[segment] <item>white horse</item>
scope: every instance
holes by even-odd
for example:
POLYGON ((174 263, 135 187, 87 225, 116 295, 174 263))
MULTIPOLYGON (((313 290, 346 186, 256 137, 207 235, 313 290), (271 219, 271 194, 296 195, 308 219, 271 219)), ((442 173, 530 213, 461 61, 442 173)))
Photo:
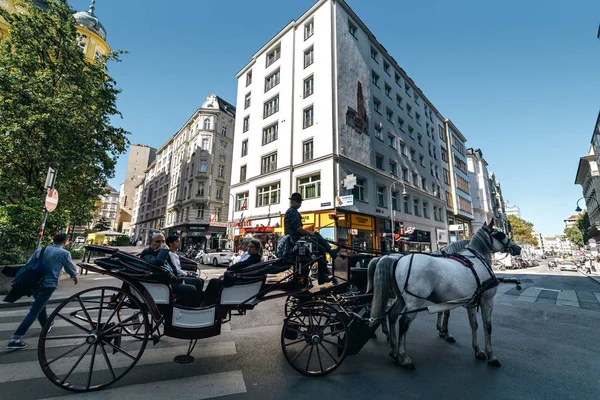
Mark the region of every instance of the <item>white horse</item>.
MULTIPOLYGON (((414 369, 414 364, 406 353, 406 334, 412 321, 416 316, 415 312, 428 300, 436 304, 445 304, 452 308, 463 305, 472 305, 468 308, 469 320, 473 332, 472 345, 477 359, 487 359, 490 366, 501 366, 493 353, 491 339, 491 318, 493 307, 493 298, 497 289, 496 285, 482 292, 478 280, 484 284, 495 279, 491 266, 491 252, 507 251, 516 256, 522 250, 503 233, 492 229, 490 225, 484 225, 460 254, 472 262, 477 279, 472 271, 459 261, 417 253, 404 257, 400 255, 385 256, 380 259, 374 272, 373 283, 368 285, 373 288, 373 298, 371 310, 371 317, 378 319, 384 318, 386 314, 386 306, 390 298, 397 298, 389 312, 389 330, 390 356, 402 366, 408 369, 414 369), (485 354, 480 348, 477 341, 477 329, 476 308, 472 306, 477 303, 481 306, 485 335, 485 354), (399 319, 398 336, 394 334, 399 319), (394 271, 393 264, 397 264, 394 271)), ((386 327, 383 323, 384 332, 386 327)))

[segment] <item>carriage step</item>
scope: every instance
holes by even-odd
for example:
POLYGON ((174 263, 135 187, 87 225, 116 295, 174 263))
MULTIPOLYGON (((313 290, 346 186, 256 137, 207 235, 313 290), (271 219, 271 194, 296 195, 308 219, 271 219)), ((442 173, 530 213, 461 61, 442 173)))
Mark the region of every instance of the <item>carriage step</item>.
POLYGON ((152 335, 153 346, 154 345, 156 345, 160 340, 160 336, 158 335, 152 335))

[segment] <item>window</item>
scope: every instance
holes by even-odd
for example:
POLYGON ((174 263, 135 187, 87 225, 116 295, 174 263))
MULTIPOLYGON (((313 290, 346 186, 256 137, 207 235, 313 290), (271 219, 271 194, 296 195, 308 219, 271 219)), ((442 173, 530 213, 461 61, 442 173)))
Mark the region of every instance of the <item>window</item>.
POLYGON ((199 166, 199 172, 202 173, 206 173, 207 171, 207 160, 201 160, 199 166))
POLYGON ((396 147, 396 139, 394 135, 390 134, 388 134, 387 144, 391 147, 395 149, 396 147))
POLYGON ((415 104, 419 105, 420 104, 419 100, 420 101, 419 97, 416 92, 415 94, 414 92, 414 100, 415 104))
POLYGON ((423 217, 428 219, 430 218, 428 210, 428 203, 427 201, 423 201, 422 203, 422 207, 423 217))
POLYGON ((419 154, 419 161, 420 165, 424 167, 425 166, 424 161, 424 156, 421 154, 419 154))
POLYGON ((427 182, 426 178, 422 178, 421 181, 421 186, 424 191, 428 192, 427 182))
POLYGON ((383 156, 376 154, 376 168, 383 170, 383 156))
POLYGON ((247 109, 251 104, 251 93, 249 93, 245 95, 244 109, 247 109))
POLYGON ((397 174, 397 163, 392 161, 390 161, 389 164, 389 173, 394 176, 398 175, 397 174))
POLYGON ((311 19, 311 20, 304 25, 304 40, 305 40, 311 37, 314 33, 314 20, 311 19))
POLYGON ((407 83, 405 83, 404 88, 405 86, 405 91, 410 97, 410 85, 407 83))
POLYGON ((450 185, 450 175, 448 170, 444 168, 443 170, 444 172, 444 182, 446 185, 450 185))
POLYGON ((314 115, 313 106, 311 106, 303 110, 303 128, 307 128, 313 125, 314 121, 314 115))
POLYGON ((455 174, 456 184, 457 189, 460 190, 466 194, 469 194, 469 182, 461 176, 457 174, 455 174))
POLYGON ((438 130, 440 139, 445 143, 446 143, 446 133, 444 127, 443 127, 440 125, 438 125, 438 130))
POLYGON ((311 47, 304 51, 304 68, 306 68, 314 63, 314 48, 312 45, 311 47))
POLYGON ((211 128, 211 122, 210 118, 206 118, 204 121, 204 130, 210 130, 211 128))
POLYGON ((243 157, 247 155, 248 151, 248 141, 247 139, 242 142, 241 151, 241 156, 243 157))
POLYGON ((404 132, 405 126, 405 121, 400 117, 398 117, 397 120, 398 126, 400 130, 404 132))
POLYGON ((240 167, 240 182, 245 182, 247 178, 247 167, 248 166, 244 165, 240 167))
POLYGON ((218 172, 218 177, 224 177, 224 169, 225 169, 224 165, 219 165, 218 172))
POLYGON ((419 134, 417 136, 417 141, 419 145, 423 146, 422 141, 422 136, 423 135, 419 134))
POLYGON ((384 72, 388 74, 389 76, 390 74, 389 69, 390 71, 390 66, 388 62, 384 60, 383 65, 384 72))
POLYGON ((417 187, 419 186, 419 177, 417 173, 413 173, 412 176, 413 185, 417 187))
POLYGON ((209 151, 210 147, 210 142, 209 138, 204 138, 202 139, 201 150, 208 151, 209 151))
POLYGON ((416 121, 419 125, 421 125, 420 123, 420 119, 421 117, 419 113, 415 113, 415 117, 416 121))
POLYGON ((311 76, 305 79, 303 87, 304 87, 304 98, 306 98, 313 94, 314 88, 314 78, 312 74, 311 76))
POLYGON ((409 116, 410 117, 412 118, 412 105, 411 107, 408 103, 407 105, 406 103, 407 113, 409 116))
POLYGON ((222 136, 226 137, 227 135, 227 126, 223 125, 221 128, 221 132, 222 136))
POLYGON ((268 53, 267 52, 266 61, 266 67, 268 67, 271 65, 280 58, 281 53, 281 49, 279 45, 277 47, 268 53))
POLYGON ((411 214, 410 205, 410 196, 406 196, 405 198, 404 196, 404 213, 409 214, 411 214))
POLYGON ((355 199, 358 201, 366 202, 366 179, 362 178, 357 178, 356 184, 353 190, 353 194, 355 199))
POLYGON ((304 178, 299 178, 297 181, 297 191, 301 194, 303 199, 319 198, 321 193, 321 184, 320 173, 304 178))
POLYGON ((356 25, 355 25, 349 20, 348 22, 349 32, 351 35, 357 39, 356 32, 357 34, 357 29, 356 25))
POLYGON ((397 95, 396 96, 396 103, 398 107, 402 108, 402 100, 403 100, 401 96, 397 95))
POLYGON ((458 196, 458 206, 459 210, 460 210, 467 213, 472 214, 472 208, 471 201, 459 195, 458 196))
POLYGON ((414 215, 416 216, 420 216, 420 200, 415 198, 413 201, 413 207, 414 215))
POLYGON ((264 103, 263 112, 263 118, 266 118, 272 115, 277 112, 278 112, 279 108, 279 95, 277 95, 277 96, 268 101, 264 103))
POLYGON ((272 142, 278 139, 278 122, 276 123, 271 125, 266 128, 263 129, 262 141, 262 145, 264 145, 272 142))
POLYGON ((379 80, 380 78, 378 74, 372 70, 372 75, 371 73, 372 81, 372 82, 375 86, 379 87, 379 80))
POLYGON ((309 140, 304 142, 303 145, 303 162, 305 162, 309 161, 313 159, 313 140, 311 139, 309 140))
POLYGON ((400 141, 400 154, 405 155, 406 157, 407 153, 407 148, 406 144, 402 141, 400 141))
POLYGON ((462 141, 460 141, 453 133, 450 137, 451 141, 451 144, 461 155, 466 156, 465 147, 462 141))
POLYGON ((374 97, 373 100, 373 109, 377 112, 381 114, 381 110, 380 112, 381 107, 381 103, 378 99, 374 97))
POLYGON ((249 126, 250 116, 246 116, 243 121, 243 132, 247 132, 249 130, 249 126))
POLYGON ((265 92, 269 91, 271 89, 276 86, 280 83, 280 71, 278 68, 275 72, 265 78, 265 92))
POLYGON ((428 142, 428 152, 430 157, 433 157, 433 150, 432 150, 433 148, 431 142, 428 142))
POLYGON ((265 156, 263 156, 261 160, 261 174, 263 174, 276 170, 277 158, 277 154, 276 152, 265 156))
POLYGON ((386 109, 386 119, 392 123, 393 123, 393 111, 389 110, 391 109, 386 109))
POLYGON ((385 207, 385 187, 379 186, 377 186, 377 206, 380 207, 385 207))
POLYGON ((383 128, 381 123, 375 123, 375 137, 381 140, 383 140, 382 138, 382 134, 383 128))
POLYGON ((245 192, 236 195, 235 210, 238 211, 242 211, 247 209, 248 200, 249 196, 249 192, 245 192))
POLYGON ((408 133, 410 138, 414 139, 414 129, 413 127, 409 125, 408 128, 408 133))
POLYGON ((412 147, 410 150, 410 158, 412 161, 416 161, 416 152, 412 147))
POLYGON ((447 150, 443 147, 441 147, 441 157, 443 161, 447 163, 448 161, 448 155, 447 150))
POLYGON ((391 86, 390 86, 386 83, 384 84, 384 88, 385 94, 386 96, 391 98, 391 86))
POLYGON ((455 154, 453 154, 454 163, 453 164, 461 171, 465 174, 467 174, 467 170, 466 163, 455 154))
POLYGON ((403 167, 402 170, 402 180, 407 181, 407 183, 409 179, 408 176, 408 169, 403 167))
POLYGON ((216 196, 218 199, 222 199, 223 197, 223 186, 218 186, 217 189, 216 196))
POLYGON ((249 86, 252 82, 252 70, 251 70, 247 72, 246 77, 246 86, 249 86))
POLYGON ((395 83, 400 86, 401 84, 401 77, 396 71, 395 73, 395 83))
POLYGON ((257 188, 257 195, 256 206, 259 207, 268 205, 273 204, 278 204, 280 201, 280 183, 278 182, 273 184, 263 186, 257 188))
POLYGON ((205 204, 200 204, 197 208, 197 218, 200 219, 204 219, 205 204))
POLYGON ((378 62, 378 52, 375 48, 371 46, 370 50, 372 59, 378 62))
POLYGON ((391 195, 392 207, 393 210, 399 211, 398 197, 398 193, 397 191, 393 191, 391 195))

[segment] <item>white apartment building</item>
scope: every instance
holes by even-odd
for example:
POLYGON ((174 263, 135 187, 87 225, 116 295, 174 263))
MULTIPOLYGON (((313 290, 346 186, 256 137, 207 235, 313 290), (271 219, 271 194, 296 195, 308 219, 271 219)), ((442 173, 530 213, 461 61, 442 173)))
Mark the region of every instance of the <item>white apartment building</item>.
POLYGON ((481 228, 486 223, 494 222, 494 200, 491 193, 489 174, 487 167, 488 163, 484 158, 481 149, 468 148, 467 151, 467 165, 469 174, 469 178, 471 186, 471 191, 474 219, 472 223, 472 228, 474 232, 481 228))
POLYGON ((297 191, 306 199, 301 208, 304 224, 319 229, 324 236, 362 248, 389 248, 393 245, 406 250, 427 251, 447 242, 446 225, 446 201, 442 188, 438 130, 439 113, 410 78, 344 1, 320 0, 297 20, 291 22, 260 48, 238 74, 237 117, 231 185, 235 203, 232 221, 245 227, 235 230, 236 234, 259 231, 282 233, 282 216, 288 207, 290 194, 297 191))
POLYGON ((209 94, 201 106, 175 134, 171 137, 157 150, 155 162, 147 168, 145 177, 136 194, 136 236, 142 233, 142 240, 147 240, 152 232, 161 231, 166 235, 181 234, 184 248, 198 243, 211 248, 219 247, 227 231, 228 212, 230 200, 228 183, 231 177, 231 166, 234 130, 235 107, 214 94, 209 94))
POLYGON ((109 185, 105 186, 106 193, 100 196, 99 201, 100 208, 96 213, 96 218, 93 224, 97 222, 100 218, 107 220, 111 229, 116 229, 116 224, 117 210, 119 203, 119 192, 117 191, 109 185))
POLYGON ((600 193, 600 175, 598 167, 598 163, 596 153, 597 149, 598 135, 600 135, 598 131, 598 126, 596 126, 593 137, 591 146, 586 156, 580 158, 576 175, 575 184, 581 185, 582 189, 582 197, 577 202, 577 212, 581 211, 581 205, 585 204, 587 210, 590 223, 590 227, 587 233, 592 238, 600 241, 600 207, 598 194, 600 193))
POLYGON ((507 201, 505 201, 504 204, 505 211, 507 216, 510 215, 514 215, 518 217, 519 218, 521 218, 520 207, 516 205, 511 204, 507 201))

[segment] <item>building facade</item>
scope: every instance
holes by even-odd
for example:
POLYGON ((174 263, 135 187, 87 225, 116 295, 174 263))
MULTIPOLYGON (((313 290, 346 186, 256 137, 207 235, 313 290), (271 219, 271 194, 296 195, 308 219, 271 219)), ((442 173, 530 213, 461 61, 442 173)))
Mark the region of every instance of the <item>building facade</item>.
POLYGON ((147 243, 152 233, 159 231, 166 235, 177 234, 182 235, 184 248, 191 245, 199 244, 212 248, 223 247, 225 241, 230 200, 229 189, 235 120, 235 107, 214 94, 209 94, 202 105, 177 132, 156 151, 156 159, 146 170, 142 183, 137 187, 135 202, 135 235, 147 243))
POLYGON ((484 158, 481 149, 468 148, 467 151, 467 164, 471 189, 474 219, 472 223, 472 228, 474 232, 481 228, 486 223, 495 222, 494 213, 494 199, 492 196, 492 189, 489 177, 488 164, 484 158))
POLYGON ((93 224, 97 223, 101 218, 107 221, 109 225, 111 230, 114 230, 116 225, 117 211, 119 204, 119 192, 109 185, 105 185, 106 193, 100 196, 96 213, 96 217, 93 224))
POLYGON ((521 218, 520 207, 516 205, 512 204, 511 205, 508 201, 504 201, 504 208, 507 216, 509 215, 513 215, 519 218, 521 218))
POLYGON ((600 161, 600 113, 599 113, 594 127, 591 141, 591 145, 587 155, 580 158, 576 175, 575 184, 582 185, 582 196, 584 197, 577 202, 577 208, 581 204, 581 200, 585 200, 585 207, 587 208, 590 221, 590 227, 587 235, 597 240, 600 240, 600 206, 598 193, 600 192, 600 182, 598 168, 600 161))
POLYGON ((119 206, 117 216, 116 229, 121 232, 126 233, 132 236, 131 227, 133 219, 133 213, 135 193, 136 188, 140 182, 144 179, 145 171, 148 167, 156 158, 156 149, 140 144, 129 145, 128 160, 124 182, 120 186, 119 206))
POLYGON ((438 130, 439 113, 422 92, 344 1, 320 0, 299 18, 291 22, 255 53, 251 61, 238 72, 237 118, 231 186, 235 202, 232 220, 235 226, 234 234, 282 233, 282 217, 289 205, 290 193, 300 192, 305 200, 301 209, 305 226, 319 230, 323 236, 364 249, 376 248, 429 251, 447 243, 446 208, 438 130))

